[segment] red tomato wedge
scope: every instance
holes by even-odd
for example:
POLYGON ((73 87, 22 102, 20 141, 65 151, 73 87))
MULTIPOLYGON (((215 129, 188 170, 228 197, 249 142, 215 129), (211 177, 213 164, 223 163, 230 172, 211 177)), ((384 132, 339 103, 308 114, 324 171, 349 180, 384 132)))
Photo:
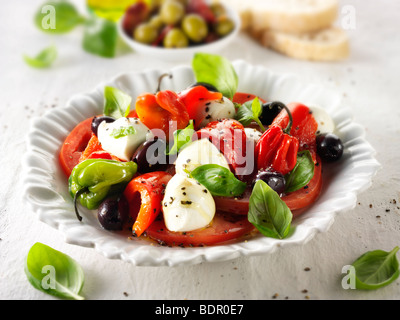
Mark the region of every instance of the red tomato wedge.
POLYGON ((67 176, 71 175, 72 170, 78 163, 82 153, 85 149, 88 143, 92 136, 91 124, 93 117, 91 117, 79 123, 70 133, 65 140, 61 148, 59 156, 59 161, 62 169, 67 176))
POLYGON ((146 233, 148 237, 164 245, 171 246, 181 246, 186 247, 191 246, 195 247, 204 246, 210 246, 235 240, 248 234, 254 230, 254 226, 247 220, 247 216, 218 213, 215 216, 213 221, 210 226, 198 230, 185 232, 173 232, 168 230, 165 225, 163 219, 155 220, 147 230, 146 233))
MULTIPOLYGON (((321 192, 322 186, 322 165, 319 158, 317 158, 317 163, 315 166, 314 175, 313 177, 306 187, 293 192, 282 197, 283 200, 291 210, 295 217, 299 214, 298 210, 303 209, 315 202, 321 192)), ((214 197, 217 209, 221 211, 237 214, 247 215, 249 208, 249 198, 251 194, 251 189, 247 189, 242 197, 235 198, 225 197, 214 197)))

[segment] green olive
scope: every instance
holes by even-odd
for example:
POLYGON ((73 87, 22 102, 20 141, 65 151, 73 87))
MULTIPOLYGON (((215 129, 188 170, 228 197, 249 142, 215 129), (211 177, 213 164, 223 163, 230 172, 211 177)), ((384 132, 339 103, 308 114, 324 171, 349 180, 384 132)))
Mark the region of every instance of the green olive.
POLYGON ((160 15, 155 15, 151 17, 149 21, 149 24, 153 26, 158 30, 160 30, 163 26, 164 24, 162 19, 160 15))
POLYGON ((139 42, 146 44, 150 44, 155 41, 158 35, 157 29, 155 27, 148 23, 143 23, 141 24, 135 28, 134 33, 134 39, 139 42))
POLYGON ((175 25, 179 23, 182 19, 184 17, 185 11, 185 7, 179 2, 175 0, 168 0, 163 3, 160 9, 160 15, 164 23, 170 25, 175 25))
POLYGON ((206 22, 204 18, 197 14, 189 14, 184 17, 184 18, 182 22, 182 28, 185 33, 188 37, 188 38, 194 42, 200 42, 205 39, 208 33, 208 27, 206 22))
POLYGON ((223 18, 225 19, 220 19, 216 24, 214 28, 216 33, 220 36, 225 36, 229 34, 233 30, 235 26, 234 22, 231 19, 227 18, 223 18))
POLYGON ((189 45, 189 41, 187 37, 183 31, 181 29, 177 28, 172 28, 166 35, 163 41, 163 44, 165 48, 184 48, 188 46, 189 45))
POLYGON ((222 16, 226 14, 226 11, 223 5, 219 3, 212 3, 210 6, 210 8, 214 14, 214 15, 218 17, 222 16))

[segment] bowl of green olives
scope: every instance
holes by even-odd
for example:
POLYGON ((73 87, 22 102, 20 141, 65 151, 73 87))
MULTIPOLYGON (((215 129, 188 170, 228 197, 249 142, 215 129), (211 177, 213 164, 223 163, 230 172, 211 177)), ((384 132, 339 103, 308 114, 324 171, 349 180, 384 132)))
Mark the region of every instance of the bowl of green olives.
POLYGON ((164 60, 175 61, 192 58, 194 53, 199 51, 212 53, 220 50, 231 42, 240 30, 240 17, 233 9, 216 1, 200 0, 155 0, 149 1, 139 0, 126 9, 126 10, 118 25, 120 36, 135 52, 164 60))

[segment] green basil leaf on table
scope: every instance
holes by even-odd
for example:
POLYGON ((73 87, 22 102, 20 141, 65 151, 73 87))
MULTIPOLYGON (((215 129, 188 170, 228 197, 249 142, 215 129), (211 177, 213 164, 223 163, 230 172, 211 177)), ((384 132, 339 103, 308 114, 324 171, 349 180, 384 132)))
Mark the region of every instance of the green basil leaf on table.
POLYGON ((261 115, 262 110, 262 106, 258 97, 254 99, 246 102, 238 107, 235 117, 236 121, 237 120, 245 126, 249 125, 252 121, 254 121, 258 124, 262 131, 266 131, 259 118, 260 114, 261 115))
POLYGON ((131 96, 128 95, 122 91, 114 87, 106 86, 104 89, 104 96, 105 102, 103 112, 106 116, 110 116, 116 118, 126 117, 129 113, 132 100, 131 96))
POLYGON ((31 248, 28 253, 25 263, 25 273, 30 283, 37 289, 48 294, 65 299, 71 299, 80 300, 84 299, 80 294, 84 284, 84 273, 80 265, 73 259, 67 255, 44 244, 37 242, 31 248))
POLYGON ((298 152, 296 164, 292 171, 288 173, 285 177, 286 183, 285 191, 288 193, 293 192, 302 188, 306 186, 313 177, 314 173, 315 165, 311 154, 309 150, 306 150, 298 152))
POLYGON ((53 45, 44 49, 40 52, 34 57, 29 57, 31 56, 24 55, 24 59, 27 64, 32 67, 39 68, 45 68, 50 67, 52 63, 56 60, 57 56, 57 48, 53 45))
POLYGON ((193 170, 190 174, 192 178, 193 178, 203 185, 209 190, 212 195, 217 196, 221 196, 232 197, 242 195, 246 188, 246 183, 243 182, 237 179, 232 172, 228 169, 219 165, 213 164, 205 164, 207 165, 202 165, 193 170))
POLYGON ((238 84, 238 78, 237 74, 229 60, 221 56, 212 54, 204 53, 196 53, 192 61, 192 65, 195 76, 197 82, 204 82, 210 84, 214 86, 227 98, 232 99, 237 90, 238 84))
POLYGON ((192 140, 192 137, 195 131, 194 129, 193 120, 190 120, 189 124, 186 128, 177 130, 174 133, 174 140, 172 148, 167 152, 166 153, 166 154, 171 155, 177 154, 181 148, 182 149, 188 142, 189 144, 192 140))
POLYGON ((117 48, 118 40, 118 34, 117 27, 115 23, 109 20, 98 17, 93 16, 85 22, 84 29, 84 33, 82 45, 85 51, 92 54, 107 58, 111 58, 115 56, 117 48))
POLYGON ((352 265, 355 269, 356 281, 356 289, 373 290, 386 286, 394 281, 398 278, 400 273, 399 269, 399 265, 396 254, 399 249, 397 245, 394 249, 389 252, 381 250, 368 251, 359 257, 352 265))
POLYGON ((249 206, 248 219, 264 236, 283 239, 288 236, 290 230, 292 218, 292 213, 286 204, 274 190, 268 186, 268 184, 261 180, 258 180, 254 187, 249 200, 249 206))
POLYGON ((49 1, 40 6, 40 7, 36 13, 34 19, 35 25, 41 30, 45 32, 54 33, 65 33, 70 31, 80 24, 84 22, 85 18, 80 15, 78 11, 74 5, 67 1, 49 1))

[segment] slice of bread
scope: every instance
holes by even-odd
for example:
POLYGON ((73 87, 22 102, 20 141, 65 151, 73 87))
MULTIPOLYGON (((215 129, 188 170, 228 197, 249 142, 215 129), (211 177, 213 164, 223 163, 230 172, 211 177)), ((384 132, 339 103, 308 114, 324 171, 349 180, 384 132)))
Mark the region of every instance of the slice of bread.
POLYGON ((297 34, 293 34, 271 30, 267 30, 253 34, 253 36, 257 38, 262 45, 293 58, 306 60, 319 61, 335 61, 345 59, 349 54, 349 41, 348 36, 342 29, 335 27, 331 27, 318 31, 309 33, 297 34))
POLYGON ((337 19, 338 5, 338 0, 221 0, 219 1, 233 7, 239 14, 242 18, 242 25, 243 29, 251 28, 255 32, 266 29, 292 33, 301 33, 310 32, 329 27, 337 19))

